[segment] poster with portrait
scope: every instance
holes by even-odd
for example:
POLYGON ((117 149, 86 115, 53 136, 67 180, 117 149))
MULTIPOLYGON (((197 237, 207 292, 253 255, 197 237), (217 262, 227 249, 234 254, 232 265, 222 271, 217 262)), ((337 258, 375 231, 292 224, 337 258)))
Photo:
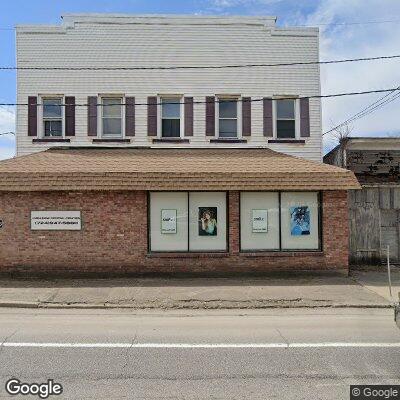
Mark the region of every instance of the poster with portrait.
POLYGON ((268 211, 264 209, 253 209, 252 212, 252 232, 255 233, 267 233, 268 231, 268 211))
POLYGON ((217 236, 217 207, 198 207, 198 212, 199 236, 217 236))
POLYGON ((291 235, 293 236, 310 235, 310 211, 308 206, 297 206, 293 207, 290 207, 290 225, 291 235))
POLYGON ((177 210, 175 209, 162 209, 161 212, 161 233, 164 234, 176 234, 177 232, 177 210))

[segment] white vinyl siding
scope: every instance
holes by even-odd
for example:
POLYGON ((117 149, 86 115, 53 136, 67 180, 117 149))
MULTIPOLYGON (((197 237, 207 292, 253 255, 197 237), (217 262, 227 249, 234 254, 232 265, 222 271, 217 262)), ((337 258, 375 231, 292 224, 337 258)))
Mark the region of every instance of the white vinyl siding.
MULTIPOLYGON (((198 65, 214 65, 264 63, 305 62, 318 60, 318 30, 310 28, 275 28, 272 19, 241 17, 196 17, 108 18, 106 24, 101 17, 64 17, 65 26, 55 27, 17 28, 17 58, 19 67, 38 66, 83 66, 100 67, 108 65, 127 67, 143 66, 198 65), (227 59, 226 54, 234 54, 234 59, 227 59)), ((224 93, 232 93, 251 98, 273 97, 277 94, 297 94, 301 96, 320 95, 319 65, 301 65, 297 66, 269 68, 265 67, 249 68, 166 70, 116 70, 96 71, 90 70, 72 71, 18 70, 17 102, 26 103, 29 97, 38 93, 62 93, 66 96, 75 96, 76 104, 86 104, 88 96, 96 96, 103 93, 122 93, 126 96, 134 96, 136 104, 147 103, 147 97, 157 94, 180 93, 193 98, 193 136, 189 137, 190 143, 178 145, 200 147, 215 146, 205 134, 205 97, 224 93)), ((319 99, 310 99, 310 136, 304 145, 277 143, 268 143, 268 139, 263 136, 263 106, 261 100, 251 103, 251 135, 245 144, 233 144, 229 146, 262 146, 293 155, 321 162, 322 149, 321 126, 321 104, 319 99)), ((21 106, 17 108, 17 155, 43 150, 48 145, 32 143, 32 137, 27 137, 27 107, 21 106)), ((116 144, 120 146, 157 146, 147 134, 147 107, 136 105, 135 110, 135 121, 136 133, 130 144, 116 144)), ((87 136, 87 109, 77 106, 76 111, 76 134, 71 138, 71 145, 93 146, 91 137, 87 136)), ((177 145, 161 143, 163 147, 177 145)))

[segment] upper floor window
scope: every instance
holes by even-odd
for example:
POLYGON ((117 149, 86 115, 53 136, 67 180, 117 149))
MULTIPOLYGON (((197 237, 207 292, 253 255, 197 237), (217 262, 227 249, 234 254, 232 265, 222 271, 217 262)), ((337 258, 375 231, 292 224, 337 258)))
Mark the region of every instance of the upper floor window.
POLYGON ((234 138, 238 137, 238 103, 237 99, 219 99, 218 104, 218 133, 220 138, 234 138))
POLYGON ((181 97, 162 97, 161 100, 161 137, 181 137, 181 97))
POLYGON ((295 100, 291 99, 280 99, 276 101, 276 138, 296 138, 296 111, 295 100))
POLYGON ((59 137, 63 136, 63 116, 62 103, 63 99, 61 97, 57 98, 42 98, 43 106, 43 133, 45 137, 59 137))
POLYGON ((118 136, 122 136, 122 98, 116 97, 102 97, 102 136, 110 136, 114 137, 118 136))

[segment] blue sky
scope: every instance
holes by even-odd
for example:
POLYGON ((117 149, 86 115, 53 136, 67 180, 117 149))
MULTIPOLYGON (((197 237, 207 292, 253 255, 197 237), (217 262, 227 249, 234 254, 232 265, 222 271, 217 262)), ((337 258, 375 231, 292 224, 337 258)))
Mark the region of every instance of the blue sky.
MULTIPOLYGON (((88 12, 109 13, 228 15, 273 15, 278 17, 278 25, 302 25, 321 26, 321 59, 328 59, 375 56, 379 55, 400 54, 400 23, 339 25, 345 23, 395 20, 400 14, 400 1, 396 0, 186 0, 182 1, 172 0, 165 1, 135 0, 38 0, 32 1, 15 0, 1 2, 0 11, 0 65, 15 65, 15 44, 13 27, 17 24, 59 24, 61 15, 68 13, 88 12)), ((331 93, 377 89, 387 87, 396 87, 400 85, 400 60, 359 63, 325 66, 321 68, 323 94, 331 93)), ((352 135, 398 135, 400 131, 398 120, 398 111, 400 99, 352 125, 352 135)), ((323 101, 323 126, 325 130, 342 121, 377 99, 378 95, 369 95, 349 98, 331 99, 323 101)), ((0 102, 15 102, 15 71, 0 71, 0 102)), ((0 133, 14 129, 14 107, 0 107, 0 133)), ((15 144, 13 136, 0 136, 0 158, 13 157, 15 144)), ((325 148, 333 147, 335 141, 333 137, 328 137, 325 141, 325 148)))

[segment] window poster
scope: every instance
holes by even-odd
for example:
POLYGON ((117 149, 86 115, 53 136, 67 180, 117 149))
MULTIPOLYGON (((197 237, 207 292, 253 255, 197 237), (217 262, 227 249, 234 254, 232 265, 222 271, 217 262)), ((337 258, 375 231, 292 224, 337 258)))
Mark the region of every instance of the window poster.
POLYGON ((177 210, 175 209, 162 209, 161 212, 161 233, 164 234, 176 234, 177 232, 177 210))
POLYGON ((310 235, 310 211, 308 206, 298 206, 294 207, 290 207, 290 223, 291 235, 293 236, 310 235))
POLYGON ((267 233, 268 231, 268 211, 264 209, 253 209, 252 212, 252 232, 255 233, 267 233))
POLYGON ((198 207, 199 225, 199 236, 217 236, 217 207, 198 207))

